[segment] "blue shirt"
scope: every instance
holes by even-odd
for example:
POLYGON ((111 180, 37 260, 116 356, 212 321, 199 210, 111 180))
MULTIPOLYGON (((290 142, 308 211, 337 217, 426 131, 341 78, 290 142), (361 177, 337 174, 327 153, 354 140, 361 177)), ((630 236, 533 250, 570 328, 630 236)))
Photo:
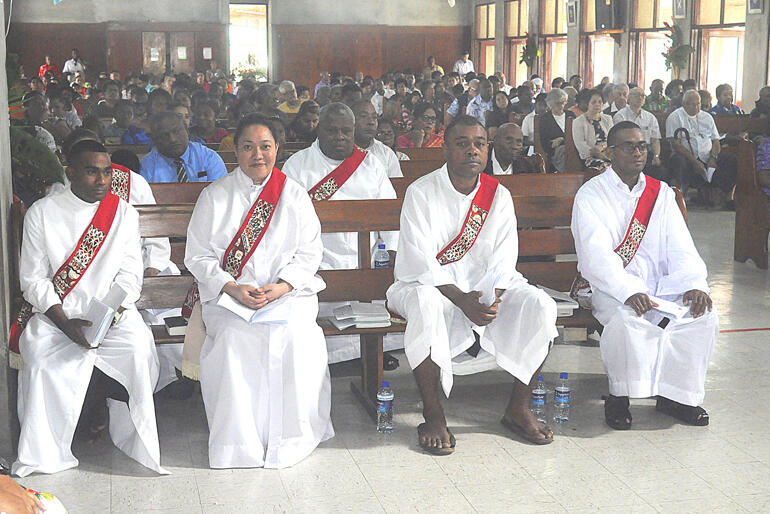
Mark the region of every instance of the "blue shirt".
MULTIPOLYGON (((186 150, 181 157, 185 165, 189 182, 197 182, 214 181, 226 175, 227 171, 224 163, 220 156, 213 150, 199 143, 190 142, 186 150)), ((173 159, 159 153, 155 146, 141 161, 141 174, 149 183, 160 182, 177 182, 176 166, 173 159)))
POLYGON ((486 120, 485 115, 486 111, 492 110, 493 106, 494 96, 488 101, 484 101, 480 94, 471 100, 466 108, 466 114, 475 118, 484 126, 486 126, 486 120))
POLYGON ((121 140, 121 144, 127 145, 131 145, 152 144, 152 140, 147 134, 144 129, 138 127, 131 124, 123 134, 121 140))
POLYGON ((718 103, 708 111, 712 114, 724 114, 741 115, 745 113, 736 105, 732 104, 730 106, 726 107, 719 103, 718 103))

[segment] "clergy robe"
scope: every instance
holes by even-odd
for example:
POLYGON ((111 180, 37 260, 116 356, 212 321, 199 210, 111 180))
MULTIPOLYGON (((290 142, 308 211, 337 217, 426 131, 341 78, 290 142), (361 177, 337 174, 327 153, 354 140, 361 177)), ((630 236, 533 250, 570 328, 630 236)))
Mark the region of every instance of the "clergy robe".
MULTIPOLYGON (((396 199, 396 194, 388 177, 385 166, 374 154, 368 153, 358 168, 344 184, 329 200, 396 199)), ((341 164, 342 161, 331 159, 322 153, 317 139, 311 146, 292 155, 286 162, 282 170, 289 177, 300 183, 308 191, 341 164)), ((324 248, 320 269, 358 269, 358 238, 356 233, 328 233, 321 236, 324 248)), ((330 363, 360 358, 359 336, 335 336, 327 338, 327 345, 330 363)), ((398 232, 380 232, 380 237, 384 242, 388 250, 396 250, 398 242, 398 232)), ((331 316, 333 309, 345 304, 338 302, 323 302, 320 307, 320 316, 331 316)), ((398 339, 390 338, 385 342, 387 350, 400 347, 398 339)), ((374 237, 371 242, 374 247, 374 237)))
MULTIPOLYGON (((171 260, 171 250, 168 238, 142 238, 141 243, 143 265, 145 269, 151 267, 159 270, 161 275, 179 275, 179 269, 171 260)), ((177 344, 167 344, 158 346, 156 351, 159 359, 160 367, 159 377, 156 386, 156 391, 159 391, 177 379, 176 370, 182 368, 182 353, 183 343, 177 344)), ((146 179, 137 173, 131 172, 129 196, 129 204, 134 205, 155 205, 156 202, 150 186, 146 179)), ((142 317, 148 325, 163 325, 165 317, 181 315, 181 309, 146 309, 139 311, 142 317)), ((54 183, 47 194, 52 195, 62 191, 69 187, 69 181, 65 176, 65 184, 54 183)))
POLYGON ((209 460, 211 468, 254 467, 281 468, 293 465, 308 456, 318 444, 334 436, 330 415, 331 389, 323 332, 316 322, 318 310, 317 293, 326 286, 317 274, 323 251, 319 222, 307 192, 291 179, 287 179, 271 220, 258 246, 244 267, 237 283, 259 286, 284 280, 293 286, 294 290, 275 301, 283 303, 291 310, 291 318, 279 323, 248 323, 231 311, 216 304, 222 289, 233 277, 222 268, 223 255, 270 177, 257 186, 240 168, 204 189, 197 202, 188 227, 185 263, 198 282, 206 335, 200 358, 200 382, 209 428, 209 460))
POLYGON ((441 368, 441 385, 448 397, 451 390, 453 374, 469 374, 499 366, 524 383, 528 383, 546 357, 551 342, 558 333, 555 325, 557 309, 554 301, 544 292, 528 283, 515 268, 518 255, 518 243, 516 219, 511 195, 505 187, 498 185, 490 210, 474 244, 461 259, 442 266, 435 256, 461 232, 471 203, 480 186, 480 180, 471 194, 465 195, 454 189, 445 166, 415 181, 407 190, 401 214, 399 246, 395 266, 395 282, 387 291, 388 307, 408 320, 404 339, 405 351, 412 370, 429 357, 441 368), (474 325, 463 312, 439 291, 438 286, 453 284, 466 293, 477 289, 487 276, 493 277, 496 288, 504 289, 496 319, 484 328, 474 325), (480 336, 481 351, 475 359, 465 352, 474 342, 474 331, 480 336))
POLYGON ((152 392, 158 378, 158 360, 152 335, 133 305, 140 295, 143 272, 137 212, 127 203, 120 201, 112 226, 98 253, 75 287, 62 302, 54 290, 52 277, 73 251, 97 209, 99 203, 88 203, 78 198, 67 188, 37 201, 25 216, 20 268, 21 288, 25 298, 33 307, 34 313, 22 334, 20 344, 23 366, 19 374, 18 411, 21 427, 18 457, 12 468, 15 475, 24 476, 34 472, 52 473, 78 466, 78 460, 73 456, 70 446, 94 366, 121 384, 129 394, 128 404, 108 399, 110 415, 110 434, 115 445, 142 464, 160 473, 165 473, 161 466, 152 392), (64 335, 44 313, 52 306, 61 303, 69 319, 85 315, 92 298, 103 299, 115 282, 129 294, 123 303, 125 310, 117 323, 109 329, 101 346, 96 349, 83 349, 64 335))
POLYGON ((697 251, 676 202, 673 189, 662 183, 647 229, 635 256, 624 269, 622 259, 613 251, 624 238, 632 216, 646 183, 644 173, 631 191, 611 168, 584 184, 578 192, 573 206, 572 229, 576 245, 579 272, 591 283, 593 314, 605 326, 600 341, 602 358, 608 374, 610 393, 617 396, 644 397, 659 395, 687 405, 698 405, 703 401, 705 375, 709 359, 718 334, 718 319, 716 309, 698 318, 686 317, 678 321, 672 318, 664 329, 658 326, 664 316, 652 310, 641 317, 623 303, 633 294, 642 293, 681 303, 683 294, 693 288, 709 293, 706 266, 697 251))
POLYGON ((403 177, 403 174, 401 170, 399 160, 395 152, 377 139, 373 139, 371 144, 366 148, 362 149, 372 154, 380 160, 385 167, 386 174, 389 178, 398 177, 403 177))

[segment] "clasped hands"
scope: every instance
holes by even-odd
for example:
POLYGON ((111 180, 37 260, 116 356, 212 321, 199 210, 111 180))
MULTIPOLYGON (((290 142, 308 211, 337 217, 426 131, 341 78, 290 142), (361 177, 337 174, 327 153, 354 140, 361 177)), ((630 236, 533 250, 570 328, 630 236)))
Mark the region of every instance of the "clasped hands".
POLYGON ((497 317, 498 311, 498 306, 501 300, 501 296, 505 290, 497 288, 495 290, 495 301, 489 306, 482 303, 479 300, 482 295, 481 291, 472 291, 465 293, 455 286, 439 286, 438 289, 459 308, 470 321, 478 326, 485 326, 489 324, 497 317))
POLYGON ((245 284, 238 284, 234 281, 230 281, 224 286, 222 291, 247 307, 257 310, 274 301, 291 291, 294 287, 290 284, 284 281, 257 287, 245 284))
MULTIPOLYGON (((711 298, 705 292, 695 289, 693 289, 686 292, 683 296, 683 304, 690 307, 690 314, 695 318, 702 316, 707 310, 712 312, 713 304, 711 298)), ((624 303, 635 311, 638 316, 641 316, 653 308, 658 306, 646 293, 636 293, 628 298, 624 303)))

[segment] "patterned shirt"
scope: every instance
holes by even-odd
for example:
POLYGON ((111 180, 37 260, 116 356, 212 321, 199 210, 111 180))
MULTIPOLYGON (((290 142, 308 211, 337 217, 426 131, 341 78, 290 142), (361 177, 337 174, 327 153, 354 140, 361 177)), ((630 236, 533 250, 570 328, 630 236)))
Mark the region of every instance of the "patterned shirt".
POLYGON ((649 111, 665 111, 669 108, 670 101, 668 97, 664 96, 659 100, 652 99, 652 96, 647 96, 642 109, 649 111))
POLYGON ((486 126, 486 120, 485 115, 486 111, 491 111, 493 107, 493 97, 488 101, 484 101, 481 95, 476 95, 468 104, 466 108, 466 114, 475 118, 484 126, 486 126))

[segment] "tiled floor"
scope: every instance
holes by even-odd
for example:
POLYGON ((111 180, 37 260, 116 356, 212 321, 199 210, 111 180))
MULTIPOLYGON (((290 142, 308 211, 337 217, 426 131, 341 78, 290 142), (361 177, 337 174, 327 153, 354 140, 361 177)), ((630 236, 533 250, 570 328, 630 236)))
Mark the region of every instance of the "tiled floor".
MULTIPOLYGON (((761 400, 770 388, 766 360, 770 331, 723 333, 715 350, 709 372, 705 405, 712 417, 708 428, 685 427, 656 412, 652 400, 633 401, 634 427, 630 432, 613 432, 604 425, 601 395, 606 393, 606 381, 597 348, 558 346, 547 359, 546 378, 552 385, 559 371, 569 371, 574 393, 571 422, 558 428, 555 443, 545 447, 528 446, 508 437, 498 421, 510 389, 510 379, 503 371, 456 378, 452 399, 446 405, 450 425, 459 440, 456 454, 441 459, 419 453, 414 426, 420 421, 418 394, 403 353, 401 369, 388 375, 396 393, 396 431, 388 436, 377 434, 370 420, 356 404, 349 389, 350 366, 333 369, 333 418, 337 436, 317 449, 308 459, 293 468, 282 470, 210 470, 207 466, 207 429, 200 396, 184 402, 159 399, 157 406, 163 463, 174 474, 157 478, 105 442, 76 449, 82 463, 78 469, 51 476, 31 476, 22 481, 26 486, 57 493, 72 513, 135 512, 224 513, 257 512, 625 512, 770 512, 770 411, 763 411, 761 400)), ((711 273, 710 279, 723 330, 770 327, 770 273, 732 261, 733 214, 725 212, 691 212, 690 225, 711 273)))

